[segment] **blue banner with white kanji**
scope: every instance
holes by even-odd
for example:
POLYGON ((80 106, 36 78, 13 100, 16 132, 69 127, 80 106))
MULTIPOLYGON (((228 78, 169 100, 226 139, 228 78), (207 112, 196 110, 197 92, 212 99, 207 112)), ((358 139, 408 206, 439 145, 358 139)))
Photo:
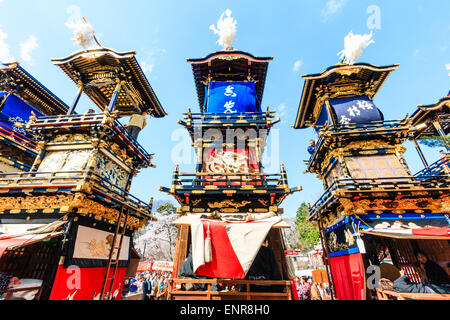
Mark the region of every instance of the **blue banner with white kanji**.
POLYGON ((206 110, 209 113, 227 113, 231 114, 235 113, 254 112, 262 112, 257 99, 255 87, 255 82, 211 82, 207 93, 206 110))
POLYGON ((35 113, 37 117, 43 116, 43 114, 33 108, 15 95, 11 94, 7 97, 5 92, 0 92, 0 98, 7 99, 3 103, 2 107, 0 111, 0 123, 9 128, 15 131, 28 136, 29 134, 25 129, 15 126, 16 123, 26 124, 28 121, 32 111, 35 113))
POLYGON ((367 96, 361 96, 359 97, 355 97, 334 99, 330 99, 330 103, 334 110, 337 117, 337 123, 340 125, 344 125, 352 123, 368 123, 374 121, 383 121, 384 119, 383 114, 367 96))

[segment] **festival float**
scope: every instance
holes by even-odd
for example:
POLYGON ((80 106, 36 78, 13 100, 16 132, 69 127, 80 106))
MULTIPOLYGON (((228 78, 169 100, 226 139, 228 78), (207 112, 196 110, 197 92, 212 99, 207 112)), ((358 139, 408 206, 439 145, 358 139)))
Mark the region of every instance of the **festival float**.
POLYGON ((433 134, 444 136, 448 133, 448 97, 431 106, 420 106, 411 117, 406 116, 400 120, 385 120, 382 111, 374 102, 375 97, 389 76, 399 65, 378 66, 354 62, 371 41, 371 35, 355 35, 351 33, 346 38, 341 62, 318 74, 303 75, 304 84, 294 129, 313 128, 318 137, 312 154, 307 163, 307 172, 314 173, 323 181, 325 192, 310 208, 310 221, 316 224, 320 231, 326 265, 334 299, 342 300, 387 299, 449 299, 450 295, 436 294, 399 293, 380 285, 380 279, 392 282, 399 278, 402 271, 414 284, 422 281, 415 252, 424 252, 427 256, 449 272, 448 262, 450 254, 449 238, 449 174, 443 165, 448 159, 445 155, 434 165, 427 165, 417 143, 417 147, 426 168, 416 174, 412 174, 404 158, 405 148, 402 144, 409 139, 415 141, 422 136, 433 134))
POLYGON ((220 18, 218 28, 210 26, 220 37, 218 42, 224 49, 199 59, 187 59, 192 68, 201 113, 194 113, 189 109, 180 122, 190 133, 196 154, 196 172, 180 172, 178 164, 174 170, 171 188, 161 187, 162 191, 174 196, 181 206, 178 211, 182 216, 173 223, 179 227, 173 268, 174 272, 168 299, 179 300, 275 299, 280 300, 292 299, 291 284, 284 253, 285 247, 281 229, 290 226, 279 217, 284 212, 279 206, 286 196, 302 188, 289 188, 285 167, 281 165, 280 173, 265 174, 261 159, 270 129, 279 121, 270 109, 262 110, 261 104, 269 61, 273 57, 257 57, 231 47, 236 29, 236 22, 231 16, 231 11, 227 10, 220 18))
MULTIPOLYGON (((118 119, 124 116, 145 112, 156 118, 165 117, 165 113, 136 59, 134 51, 122 53, 101 46, 96 39, 91 26, 84 21, 84 31, 74 35, 83 49, 64 59, 51 59, 78 87, 76 98, 69 108, 36 83, 25 78, 17 85, 38 101, 52 108, 53 112, 45 115, 33 113, 24 128, 38 139, 35 159, 28 171, 0 174, 0 215, 2 231, 0 238, 0 271, 18 278, 23 283, 32 284, 31 288, 9 290, 7 298, 14 298, 18 290, 32 292, 35 299, 48 300, 87 300, 120 299, 125 275, 131 259, 136 258, 132 238, 134 233, 151 220, 152 201, 148 204, 131 195, 129 191, 133 176, 141 169, 152 166, 152 156, 127 131, 118 119), (101 111, 76 114, 76 107, 83 92, 101 111)), ((9 86, 2 86, 2 90, 8 91, 9 86)))

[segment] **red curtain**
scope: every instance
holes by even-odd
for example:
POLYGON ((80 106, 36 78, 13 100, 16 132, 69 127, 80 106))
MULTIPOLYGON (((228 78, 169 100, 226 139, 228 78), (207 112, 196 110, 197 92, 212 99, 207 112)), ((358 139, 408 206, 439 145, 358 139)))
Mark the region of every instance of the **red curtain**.
MULTIPOLYGON (((106 267, 94 268, 64 269, 61 265, 59 265, 50 297, 50 300, 93 300, 93 298, 99 298, 103 282, 104 276, 106 271, 106 267)), ((111 293, 115 297, 114 300, 120 300, 121 298, 125 275, 127 267, 117 269, 116 275, 111 293)), ((113 268, 111 268, 108 278, 112 278, 113 268)), ((108 281, 105 291, 109 289, 110 280, 108 281)))
POLYGON ((337 298, 340 300, 365 300, 365 284, 364 267, 361 253, 354 253, 356 254, 345 255, 329 258, 337 298))
POLYGON ((415 235, 435 236, 440 236, 449 237, 450 240, 450 228, 448 227, 428 227, 430 228, 426 228, 412 229, 412 234, 415 235))
POLYGON ((291 283, 291 287, 293 296, 293 300, 299 300, 299 298, 297 290, 297 286, 294 279, 290 279, 291 283))

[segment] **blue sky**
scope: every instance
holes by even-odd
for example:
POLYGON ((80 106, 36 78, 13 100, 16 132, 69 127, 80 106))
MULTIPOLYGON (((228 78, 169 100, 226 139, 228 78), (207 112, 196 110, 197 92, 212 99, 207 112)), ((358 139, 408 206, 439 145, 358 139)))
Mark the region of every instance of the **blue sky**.
MULTIPOLYGON (((314 137, 312 129, 292 130, 303 85, 302 74, 318 73, 340 61, 336 54, 343 49, 344 38, 351 30, 355 33, 369 33, 374 26, 367 23, 374 11, 366 12, 370 6, 376 6, 380 14, 379 24, 372 29, 374 41, 357 61, 379 65, 400 64, 398 70, 393 72, 375 99, 375 103, 384 113, 386 119, 402 119, 407 113, 412 114, 417 105, 434 103, 450 90, 450 77, 445 65, 450 64, 450 2, 446 0, 422 1, 365 1, 361 0, 267 1, 137 1, 98 0, 94 1, 0 0, 0 56, 7 54, 16 58, 24 68, 68 104, 75 98, 76 89, 70 79, 50 62, 50 58, 62 58, 80 49, 72 44, 72 32, 64 25, 70 16, 68 8, 74 4, 93 26, 101 44, 120 52, 136 50, 138 59, 164 108, 169 115, 161 119, 151 119, 139 138, 142 145, 151 153, 156 153, 154 162, 158 167, 145 169, 134 179, 131 192, 146 202, 152 197, 156 199, 173 199, 157 190, 159 186, 170 186, 174 165, 171 154, 180 141, 175 139, 184 129, 176 122, 189 107, 198 112, 198 105, 190 66, 185 59, 202 57, 221 48, 216 44, 217 37, 209 28, 227 8, 232 10, 232 15, 237 21, 237 33, 234 47, 257 56, 274 56, 269 66, 263 104, 279 112, 283 121, 276 126, 279 136, 279 160, 286 165, 290 187, 302 185, 304 190, 287 197, 283 205, 286 215, 295 217, 295 211, 302 201, 314 203, 323 191, 321 181, 311 174, 302 174, 305 167, 302 160, 308 158, 306 147, 309 139, 314 137)), ((423 167, 411 143, 407 143, 406 159, 411 170, 415 173, 423 167)), ((430 163, 438 160, 438 150, 422 147, 430 163)), ((77 111, 82 113, 94 105, 84 97, 77 111)), ((194 171, 194 165, 182 164, 181 171, 194 171)))

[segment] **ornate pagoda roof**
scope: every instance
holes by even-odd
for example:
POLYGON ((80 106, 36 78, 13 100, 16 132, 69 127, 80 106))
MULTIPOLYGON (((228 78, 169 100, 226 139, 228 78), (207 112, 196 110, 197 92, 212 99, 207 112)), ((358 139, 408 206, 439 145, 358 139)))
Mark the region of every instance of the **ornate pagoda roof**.
POLYGON ((428 122, 434 120, 438 120, 442 128, 447 135, 450 131, 450 91, 447 96, 442 98, 434 104, 428 105, 418 105, 416 111, 412 114, 410 118, 413 126, 417 126, 421 124, 429 124, 422 127, 423 128, 415 133, 415 137, 426 135, 432 135, 436 134, 436 130, 433 125, 428 122))
POLYGON ((121 115, 128 115, 133 113, 146 111, 155 117, 164 117, 166 114, 150 84, 144 74, 135 57, 136 52, 132 51, 123 53, 119 53, 111 49, 101 47, 77 52, 65 58, 57 59, 50 59, 54 64, 58 66, 78 85, 82 84, 87 95, 102 111, 108 106, 118 81, 124 83, 120 92, 115 105, 121 115))
POLYGON ((369 99, 373 99, 391 72, 398 68, 398 64, 380 67, 365 63, 356 63, 351 65, 347 64, 338 64, 327 69, 321 73, 302 76, 305 80, 300 103, 294 127, 294 129, 299 129, 314 125, 317 120, 324 101, 324 99, 342 98, 346 97, 367 95, 369 99))
POLYGON ((242 81, 251 80, 255 81, 256 90, 259 101, 261 102, 263 94, 268 66, 269 61, 274 57, 256 57, 244 51, 230 50, 214 52, 204 58, 192 59, 186 59, 191 64, 200 108, 202 110, 205 97, 205 92, 204 88, 208 80, 221 81, 242 81))
POLYGON ((46 115, 52 115, 65 114, 69 107, 60 99, 49 90, 20 66, 19 62, 11 62, 13 63, 0 64, 0 91, 4 91, 13 94, 32 105, 46 115))

